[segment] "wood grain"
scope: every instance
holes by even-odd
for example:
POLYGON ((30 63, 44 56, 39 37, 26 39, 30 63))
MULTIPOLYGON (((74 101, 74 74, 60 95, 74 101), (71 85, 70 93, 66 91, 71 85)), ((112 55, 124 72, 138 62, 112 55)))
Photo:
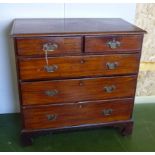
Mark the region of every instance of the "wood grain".
POLYGON ((11 30, 11 35, 14 37, 19 37, 26 36, 24 37, 31 36, 40 36, 61 35, 80 35, 97 34, 101 35, 102 34, 111 34, 109 33, 116 34, 133 34, 140 33, 142 34, 147 32, 143 30, 130 23, 129 23, 122 19, 118 18, 64 18, 66 19, 61 18, 57 19, 55 18, 53 19, 15 19, 13 25, 12 32, 11 30))
POLYGON ((53 72, 47 72, 45 68, 46 64, 46 62, 44 58, 24 58, 19 59, 20 77, 21 80, 45 79, 58 78, 67 78, 93 76, 100 76, 115 75, 136 74, 138 71, 139 55, 137 54, 125 54, 127 55, 120 54, 116 55, 114 54, 112 55, 101 55, 81 56, 75 56, 55 57, 50 57, 48 60, 49 67, 50 66, 56 65, 58 68, 53 72), (109 69, 107 65, 109 63, 117 63, 117 65, 115 69, 109 69))
POLYGON ((67 127, 72 127, 80 125, 93 124, 103 123, 105 122, 120 121, 130 119, 132 111, 132 109, 133 99, 124 99, 120 100, 102 101, 83 102, 75 104, 57 105, 41 106, 37 106, 29 108, 25 108, 24 107, 23 112, 25 123, 25 129, 29 130, 34 129, 46 129, 50 128, 67 127), (104 115, 103 111, 108 109, 112 109, 112 113, 109 115, 104 115), (53 120, 48 120, 48 115, 54 115, 57 117, 53 120))
POLYGON ((119 51, 117 52, 123 51, 124 53, 129 51, 134 52, 137 50, 141 50, 141 46, 142 42, 141 43, 142 37, 142 35, 109 35, 107 36, 86 36, 85 39, 85 52, 92 52, 90 53, 99 52, 104 52, 104 53, 112 51, 119 51), (108 42, 113 40, 114 39, 120 42, 120 46, 116 48, 113 49, 108 46, 107 44, 108 42))
POLYGON ((82 48, 81 46, 82 42, 81 41, 81 37, 34 37, 30 38, 18 38, 16 39, 17 49, 17 54, 20 55, 26 56, 39 55, 45 55, 45 51, 43 49, 43 45, 47 43, 56 44, 58 45, 58 48, 55 50, 51 52, 48 52, 48 55, 60 54, 69 53, 81 53, 82 48))
POLYGON ((34 105, 56 103, 64 103, 81 101, 94 100, 99 100, 117 98, 129 97, 133 97, 134 95, 136 83, 136 76, 122 76, 118 77, 114 77, 96 78, 80 79, 60 80, 45 81, 33 82, 25 82, 21 83, 22 99, 23 106, 24 105, 34 105), (109 93, 105 91, 105 87, 109 86, 113 86, 114 84, 115 88, 111 93, 109 93), (53 96, 49 96, 45 93, 48 91, 55 91, 55 89, 58 93, 53 96))

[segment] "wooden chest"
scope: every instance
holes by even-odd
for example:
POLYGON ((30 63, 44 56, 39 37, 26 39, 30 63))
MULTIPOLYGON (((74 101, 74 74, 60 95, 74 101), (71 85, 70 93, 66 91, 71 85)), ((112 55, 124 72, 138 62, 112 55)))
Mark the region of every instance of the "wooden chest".
POLYGON ((133 121, 132 116, 139 64, 141 52, 143 36, 145 31, 121 19, 16 19, 13 23, 11 34, 14 43, 17 66, 17 71, 21 112, 23 124, 21 134, 21 139, 24 144, 30 144, 33 136, 37 133, 47 132, 51 131, 54 132, 66 130, 95 127, 110 126, 118 127, 123 135, 127 135, 132 133, 133 121))

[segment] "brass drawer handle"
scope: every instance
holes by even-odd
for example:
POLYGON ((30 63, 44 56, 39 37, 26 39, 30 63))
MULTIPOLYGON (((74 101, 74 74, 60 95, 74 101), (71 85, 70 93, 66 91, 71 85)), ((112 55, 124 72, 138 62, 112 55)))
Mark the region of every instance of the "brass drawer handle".
POLYGON ((54 43, 46 43, 44 44, 43 45, 43 51, 52 52, 56 50, 57 48, 58 50, 58 44, 54 43))
POLYGON ((102 112, 103 115, 108 116, 112 114, 113 110, 111 109, 104 109, 102 112))
POLYGON ((111 69, 116 69, 118 65, 118 62, 107 62, 106 65, 108 69, 113 70, 111 69))
POLYGON ((111 48, 112 49, 114 49, 120 47, 121 43, 120 42, 115 40, 114 38, 112 41, 108 41, 107 44, 107 46, 111 48))
POLYGON ((46 92, 45 90, 45 95, 50 96, 54 96, 58 94, 59 93, 58 90, 47 90, 46 92))
POLYGON ((110 86, 105 86, 104 89, 105 92, 109 93, 113 92, 116 88, 116 86, 114 85, 110 86))
POLYGON ((45 71, 50 72, 55 72, 58 68, 58 66, 56 65, 53 65, 49 66, 44 66, 45 71))
POLYGON ((56 120, 57 119, 57 115, 53 114, 48 114, 47 117, 48 120, 51 121, 56 120))

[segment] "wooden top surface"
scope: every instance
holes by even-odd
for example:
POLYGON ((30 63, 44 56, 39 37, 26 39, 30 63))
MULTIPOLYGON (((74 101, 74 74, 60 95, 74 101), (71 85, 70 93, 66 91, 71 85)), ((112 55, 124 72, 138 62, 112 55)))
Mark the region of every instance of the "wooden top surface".
POLYGON ((58 19, 56 18, 52 19, 48 19, 44 18, 45 19, 41 19, 37 18, 39 19, 16 19, 14 20, 11 32, 11 36, 24 36, 47 35, 51 35, 80 34, 95 34, 120 33, 143 33, 147 32, 143 30, 134 25, 127 22, 122 19, 118 18, 69 18, 62 18, 58 19))

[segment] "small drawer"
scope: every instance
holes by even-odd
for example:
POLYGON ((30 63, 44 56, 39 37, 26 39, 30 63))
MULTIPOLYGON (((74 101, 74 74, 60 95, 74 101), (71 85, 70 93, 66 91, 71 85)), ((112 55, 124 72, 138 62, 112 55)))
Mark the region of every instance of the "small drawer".
POLYGON ((120 52, 133 52, 139 50, 141 50, 142 42, 142 35, 110 35, 108 36, 86 36, 85 39, 85 52, 92 53, 109 52, 115 51, 120 52))
POLYGON ((75 126, 84 125, 86 126, 90 124, 94 124, 110 122, 126 120, 130 119, 132 112, 133 103, 133 99, 118 99, 120 100, 99 101, 82 102, 75 104, 56 105, 40 106, 24 107, 23 110, 24 121, 25 125, 25 129, 28 130, 50 128, 59 128, 75 126))
POLYGON ((104 55, 96 56, 98 55, 84 56, 76 56, 54 57, 50 57, 48 60, 48 67, 44 58, 24 58, 19 59, 19 63, 20 77, 21 80, 45 79, 58 78, 67 78, 80 77, 97 76, 118 75, 135 74, 138 72, 139 56, 139 54, 113 54, 109 55, 104 55))
POLYGON ((63 80, 44 81, 34 82, 22 82, 21 85, 22 105, 34 105, 44 104, 65 103, 70 103, 79 101, 98 100, 117 98, 132 97, 133 97, 135 93, 136 81, 137 76, 122 76, 118 77, 91 78, 63 80))
POLYGON ((34 38, 17 38, 16 40, 17 50, 17 54, 20 55, 26 56, 37 55, 45 55, 45 51, 46 53, 47 51, 48 55, 58 54, 73 53, 80 53, 81 51, 82 42, 81 41, 81 37, 38 37, 34 38))

